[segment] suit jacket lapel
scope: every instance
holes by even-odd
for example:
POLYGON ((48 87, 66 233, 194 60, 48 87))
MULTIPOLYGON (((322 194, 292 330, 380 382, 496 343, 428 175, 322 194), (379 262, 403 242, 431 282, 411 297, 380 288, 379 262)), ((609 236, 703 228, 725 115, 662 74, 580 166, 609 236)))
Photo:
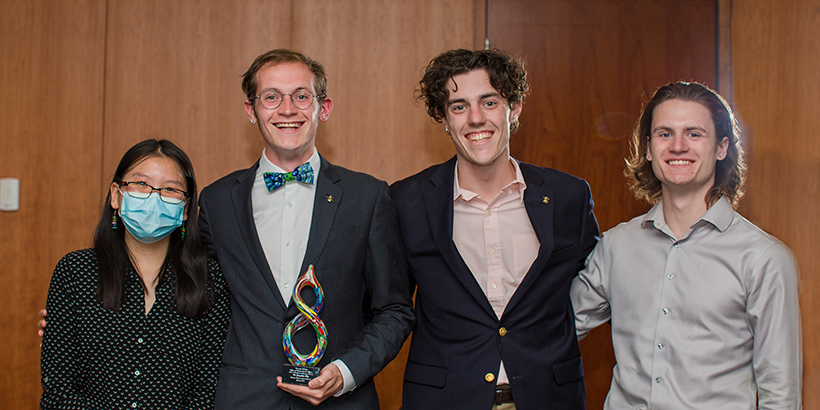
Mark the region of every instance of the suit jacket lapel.
POLYGON ((459 253, 453 241, 453 189, 456 158, 453 158, 439 167, 430 180, 433 188, 425 191, 424 198, 429 223, 436 246, 450 269, 463 286, 484 309, 491 317, 497 317, 486 296, 470 270, 459 253))
POLYGON ((232 199, 237 218, 237 224, 249 253, 257 267, 265 282, 282 308, 286 308, 285 302, 274 279, 260 242, 253 216, 251 194, 256 172, 259 164, 258 161, 255 165, 237 177, 237 183, 232 192, 232 199))
POLYGON ((300 278, 307 270, 309 265, 316 262, 320 257, 332 227, 338 206, 342 199, 343 191, 337 184, 341 178, 334 166, 320 155, 321 164, 317 181, 311 225, 305 254, 300 271, 300 278))
POLYGON ((552 187, 546 186, 543 178, 533 171, 525 164, 519 163, 522 174, 527 185, 524 195, 525 207, 532 225, 540 244, 538 255, 508 303, 505 309, 505 313, 510 310, 518 303, 531 287, 535 281, 543 272, 544 268, 552 253, 554 247, 553 230, 553 223, 554 201, 546 198, 554 198, 552 187))

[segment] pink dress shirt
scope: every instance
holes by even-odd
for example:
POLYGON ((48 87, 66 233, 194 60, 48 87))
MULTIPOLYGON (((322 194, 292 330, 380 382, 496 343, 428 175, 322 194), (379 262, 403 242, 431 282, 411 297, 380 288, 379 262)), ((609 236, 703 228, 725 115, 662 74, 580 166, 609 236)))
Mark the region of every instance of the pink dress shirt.
MULTIPOLYGON (((537 256, 540 245, 527 213, 523 198, 526 185, 517 162, 509 158, 515 169, 515 179, 503 188, 495 198, 482 198, 476 193, 460 188, 458 178, 458 166, 455 167, 454 192, 453 240, 460 254, 486 296, 498 318, 502 317, 505 307, 520 284, 537 256)), ((509 384, 502 361, 497 384, 509 384)))

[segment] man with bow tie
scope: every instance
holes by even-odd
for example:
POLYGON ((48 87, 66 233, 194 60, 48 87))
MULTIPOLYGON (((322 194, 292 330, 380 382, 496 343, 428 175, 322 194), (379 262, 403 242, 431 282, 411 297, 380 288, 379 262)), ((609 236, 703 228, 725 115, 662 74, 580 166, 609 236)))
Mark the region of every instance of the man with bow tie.
POLYGON ((586 407, 583 372, 569 296, 569 286, 597 241, 598 230, 590 190, 585 181, 556 170, 518 162, 509 155, 509 136, 517 130, 522 106, 529 89, 523 63, 498 50, 452 50, 432 59, 420 82, 419 94, 432 118, 441 123, 456 147, 456 157, 392 185, 412 281, 417 288, 415 307, 417 318, 404 379, 402 409, 582 409, 586 407))
MULTIPOLYGON (((209 250, 219 260, 232 294, 232 317, 224 352, 216 400, 216 409, 308 409, 315 405, 344 409, 379 409, 379 404, 372 378, 396 355, 413 327, 414 316, 395 209, 385 182, 333 165, 319 155, 314 144, 318 124, 328 119, 333 107, 322 65, 299 53, 280 49, 259 56, 244 75, 242 87, 246 94, 245 109, 251 123, 257 124, 266 145, 260 159, 251 168, 234 172, 204 189, 199 200, 201 229, 209 250), (292 299, 294 285, 312 264, 324 294, 324 306, 319 314, 327 327, 328 342, 319 377, 304 386, 282 383, 283 365, 287 363, 282 341, 285 325, 299 313, 292 299)), ((293 335, 293 344, 299 352, 310 352, 316 344, 316 336, 309 327, 293 335)))

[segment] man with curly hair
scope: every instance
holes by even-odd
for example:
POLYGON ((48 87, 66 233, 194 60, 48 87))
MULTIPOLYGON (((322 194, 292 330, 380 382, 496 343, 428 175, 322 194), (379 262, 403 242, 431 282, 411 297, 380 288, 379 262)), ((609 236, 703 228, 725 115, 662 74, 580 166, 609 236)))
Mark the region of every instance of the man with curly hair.
POLYGON ((743 193, 745 168, 738 124, 728 104, 709 88, 697 83, 672 83, 658 89, 643 111, 632 138, 632 151, 626 172, 634 195, 655 205, 649 212, 604 233, 579 276, 573 282, 571 294, 579 337, 605 322, 611 322, 616 364, 605 409, 643 408, 686 409, 801 409, 802 354, 797 267, 791 251, 781 242, 757 228, 734 210, 743 193))
POLYGON ((403 409, 585 409, 583 372, 569 297, 571 282, 596 242, 599 231, 587 182, 555 170, 518 162, 510 156, 509 141, 516 128, 529 88, 523 63, 499 50, 454 50, 443 53, 430 62, 420 82, 419 99, 425 102, 430 117, 441 123, 456 147, 455 157, 390 186, 397 209, 413 287, 417 290, 415 308, 417 316, 403 386, 403 409))

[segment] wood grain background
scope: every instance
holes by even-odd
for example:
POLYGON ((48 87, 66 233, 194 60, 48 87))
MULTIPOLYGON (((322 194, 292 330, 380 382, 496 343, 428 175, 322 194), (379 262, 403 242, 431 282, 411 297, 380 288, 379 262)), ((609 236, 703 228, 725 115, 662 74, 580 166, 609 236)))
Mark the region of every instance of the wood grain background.
MULTIPOLYGON (((174 140, 192 157, 202 187, 230 171, 251 165, 261 153, 263 142, 242 111, 241 75, 256 55, 273 48, 290 46, 325 64, 335 114, 320 128, 316 146, 330 161, 392 182, 455 154, 448 137, 413 100, 413 90, 424 66, 436 54, 455 47, 480 48, 488 35, 493 45, 522 51, 528 60, 534 93, 525 106, 521 129, 513 138, 513 155, 539 165, 552 166, 589 179, 596 199, 596 213, 603 229, 646 209, 630 197, 620 177, 626 138, 648 90, 677 78, 722 81, 718 88, 731 98, 744 125, 751 169, 747 196, 742 202, 742 213, 793 248, 801 265, 804 351, 804 408, 820 410, 820 324, 812 314, 820 304, 819 258, 810 239, 820 226, 814 202, 820 183, 820 144, 814 135, 820 121, 820 87, 816 80, 820 57, 820 5, 817 0, 797 0, 775 4, 769 0, 603 1, 468 0, 396 2, 385 0, 174 0, 0 0, 0 176, 21 179, 20 211, 0 213, 0 335, 0 409, 35 409, 41 395, 36 311, 44 305, 50 274, 62 254, 90 245, 107 183, 123 151, 149 135, 174 140), (717 62, 715 51, 716 43, 729 54, 717 62), (535 36, 536 22, 547 32, 535 36)), ((606 333, 592 343, 585 341, 584 353, 591 410, 606 395, 612 360, 606 356, 606 333)), ((376 379, 384 409, 399 409, 404 352, 376 379)))

